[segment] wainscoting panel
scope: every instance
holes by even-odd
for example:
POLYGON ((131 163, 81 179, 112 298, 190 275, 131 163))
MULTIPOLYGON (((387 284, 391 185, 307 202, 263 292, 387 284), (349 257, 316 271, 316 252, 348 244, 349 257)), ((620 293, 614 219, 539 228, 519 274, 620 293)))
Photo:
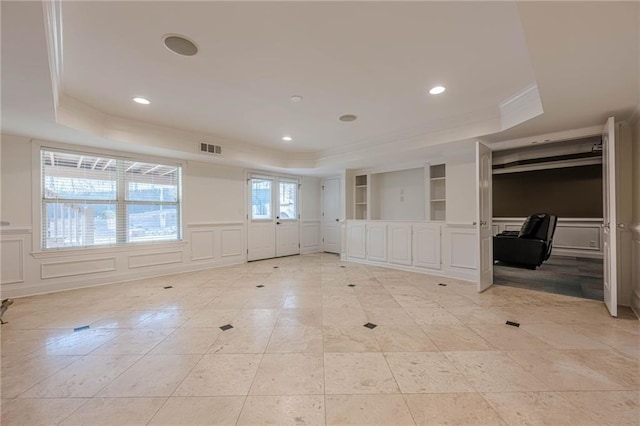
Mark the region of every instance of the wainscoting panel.
POLYGON ((191 260, 193 261, 215 259, 215 232, 212 230, 198 230, 196 231, 191 231, 190 235, 191 249, 191 260))
POLYGON ((477 269, 477 252, 476 243, 477 245, 476 232, 473 230, 447 230, 449 253, 449 267, 454 268, 477 269))
POLYGON ((301 222, 300 245, 301 243, 301 253, 305 254, 312 253, 320 251, 320 242, 321 222, 318 220, 304 220, 301 222))
POLYGON ((3 239, 0 242, 0 252, 1 256, 0 269, 0 284, 7 284, 23 282, 25 277, 24 264, 24 243, 22 239, 3 239))
POLYGON ((116 257, 105 257, 98 258, 68 261, 41 263, 41 279, 48 279, 81 275, 109 272, 116 271, 116 257))
POLYGON ((242 228, 230 228, 226 229, 221 229, 220 234, 221 247, 220 251, 222 257, 226 257, 243 255, 243 235, 242 228))
POLYGON ((555 236, 554 237, 554 247, 559 248, 599 251, 601 244, 601 227, 593 225, 564 225, 557 227, 555 236))
POLYGON ((168 252, 151 253, 128 255, 128 267, 131 269, 178 263, 183 262, 183 251, 172 251, 168 252))

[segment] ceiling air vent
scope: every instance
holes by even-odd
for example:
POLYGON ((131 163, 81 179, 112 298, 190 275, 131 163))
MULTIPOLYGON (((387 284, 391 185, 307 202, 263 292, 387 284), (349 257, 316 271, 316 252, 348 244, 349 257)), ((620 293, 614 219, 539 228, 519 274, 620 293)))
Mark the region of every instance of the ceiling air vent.
POLYGON ((222 147, 220 146, 204 143, 200 143, 200 151, 208 153, 217 155, 221 155, 222 151, 222 147))

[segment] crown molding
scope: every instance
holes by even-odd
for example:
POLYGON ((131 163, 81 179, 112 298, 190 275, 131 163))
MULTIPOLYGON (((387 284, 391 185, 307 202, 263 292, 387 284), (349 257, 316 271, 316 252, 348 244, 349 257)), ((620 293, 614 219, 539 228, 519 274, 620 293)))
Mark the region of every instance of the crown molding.
POLYGON ((54 100, 54 114, 57 115, 60 99, 60 94, 62 90, 63 58, 63 40, 62 13, 61 8, 62 4, 61 0, 42 1, 44 24, 50 75, 54 100))

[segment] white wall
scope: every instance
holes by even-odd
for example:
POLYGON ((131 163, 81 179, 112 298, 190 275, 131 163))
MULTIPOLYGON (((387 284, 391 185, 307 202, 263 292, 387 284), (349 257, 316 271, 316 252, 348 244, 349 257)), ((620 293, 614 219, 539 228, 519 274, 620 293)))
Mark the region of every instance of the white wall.
POLYGON ((451 224, 458 224, 471 225, 476 219, 477 204, 476 199, 477 194, 476 185, 476 169, 475 160, 470 152, 468 156, 448 159, 446 162, 446 223, 451 224))
MULTIPOLYGON (((40 232, 39 215, 32 212, 32 205, 39 212, 39 194, 34 194, 34 190, 39 191, 39 162, 37 158, 38 146, 43 142, 27 138, 2 135, 0 154, 2 168, 0 172, 1 192, 0 219, 11 224, 0 227, 1 285, 2 297, 13 297, 109 283, 246 262, 246 175, 244 169, 190 161, 183 164, 183 241, 142 244, 129 246, 41 251, 39 239, 40 232)), ((301 226, 301 246, 305 245, 304 252, 319 251, 319 179, 304 177, 301 195, 301 214, 304 223, 313 225, 313 233, 301 226)), ((68 145, 69 150, 80 148, 68 145)), ((47 145, 61 145, 47 142, 47 145)))
POLYGON ((2 135, 0 142, 1 168, 1 187, 0 220, 9 222, 13 227, 31 227, 31 178, 32 159, 31 154, 31 144, 29 138, 2 135))
POLYGON ((245 221, 245 195, 246 179, 244 171, 240 168, 220 166, 189 161, 183 177, 184 219, 185 223, 203 223, 215 221, 245 221))
POLYGON ((370 201, 372 210, 372 219, 389 220, 425 220, 425 181, 424 168, 416 168, 391 172, 381 173, 372 175, 372 187, 373 195, 370 201))

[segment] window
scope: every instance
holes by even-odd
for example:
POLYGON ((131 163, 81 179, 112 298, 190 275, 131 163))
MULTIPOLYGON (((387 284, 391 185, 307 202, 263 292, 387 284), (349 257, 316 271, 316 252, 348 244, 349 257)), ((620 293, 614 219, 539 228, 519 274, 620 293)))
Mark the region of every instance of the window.
POLYGON ((297 203, 297 194, 298 184, 295 182, 285 182, 281 181, 279 185, 279 202, 280 206, 279 215, 279 219, 296 219, 297 217, 296 207, 297 203))
POLYGON ((252 220, 267 220, 272 218, 271 208, 272 192, 272 181, 267 179, 257 178, 251 178, 251 200, 252 220))
POLYGON ((42 181, 42 249, 99 246, 154 241, 175 241, 181 238, 180 200, 181 196, 181 168, 176 165, 150 163, 126 159, 43 149, 41 153, 42 181))

